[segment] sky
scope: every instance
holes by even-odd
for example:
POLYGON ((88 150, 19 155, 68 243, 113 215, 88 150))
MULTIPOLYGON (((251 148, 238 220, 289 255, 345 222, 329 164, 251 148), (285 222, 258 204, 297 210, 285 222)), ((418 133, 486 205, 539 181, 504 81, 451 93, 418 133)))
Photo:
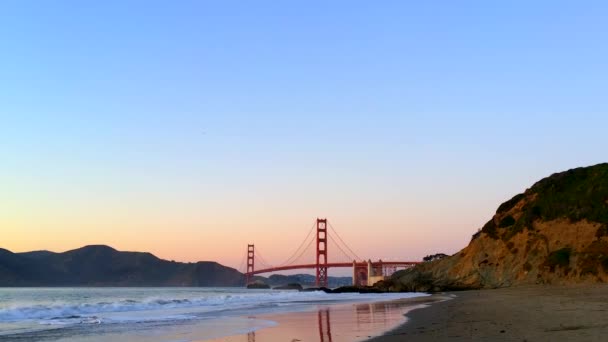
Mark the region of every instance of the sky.
POLYGON ((554 172, 607 161, 608 90, 608 3, 580 1, 380 1, 285 2, 267 1, 9 1, 0 1, 0 247, 16 252, 45 249, 60 252, 91 244, 106 244, 120 250, 149 251, 162 258, 183 261, 214 260, 233 267, 241 265, 248 243, 254 243, 269 262, 277 265, 293 253, 317 217, 327 218, 356 253, 366 259, 419 260, 427 254, 458 252, 493 214, 499 204, 554 172))

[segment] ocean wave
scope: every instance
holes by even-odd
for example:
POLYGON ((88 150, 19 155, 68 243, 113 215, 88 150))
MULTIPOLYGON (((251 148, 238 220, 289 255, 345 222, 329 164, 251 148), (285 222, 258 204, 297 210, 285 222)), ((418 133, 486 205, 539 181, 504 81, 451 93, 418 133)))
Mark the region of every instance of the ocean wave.
POLYGON ((64 304, 60 303, 29 305, 16 305, 0 309, 0 321, 41 320, 76 320, 81 319, 83 315, 89 315, 103 313, 160 310, 183 308, 190 308, 194 307, 211 311, 219 307, 223 310, 234 308, 242 308, 248 306, 266 305, 305 300, 322 300, 327 294, 314 292, 305 294, 295 293, 279 292, 275 293, 241 294, 229 294, 209 296, 197 298, 147 298, 142 300, 124 299, 113 301, 101 301, 93 303, 64 304))
MULTIPOLYGON (((275 307, 281 307, 306 303, 320 303, 331 301, 371 300, 375 297, 387 299, 385 294, 381 297, 372 295, 350 294, 329 294, 322 292, 305 292, 275 291, 277 292, 225 294, 218 293, 201 297, 183 298, 164 298, 155 297, 136 300, 137 299, 126 298, 85 303, 59 303, 30 305, 32 304, 14 305, 0 309, 0 322, 14 322, 32 320, 37 320, 44 324, 97 324, 113 322, 112 318, 108 318, 109 314, 147 311, 152 312, 169 312, 167 310, 195 308, 196 313, 204 313, 254 308, 275 307)), ((182 314, 176 314, 156 316, 128 315, 139 320, 146 320, 187 319, 197 317, 180 312, 182 314)))

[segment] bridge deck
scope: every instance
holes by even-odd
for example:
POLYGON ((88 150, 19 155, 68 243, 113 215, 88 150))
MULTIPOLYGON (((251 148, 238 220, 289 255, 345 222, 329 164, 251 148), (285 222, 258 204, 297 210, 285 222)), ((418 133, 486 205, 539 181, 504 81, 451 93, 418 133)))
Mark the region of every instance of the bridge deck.
MULTIPOLYGON (((270 268, 255 270, 248 274, 258 274, 278 271, 298 269, 315 269, 317 266, 317 264, 305 264, 301 265, 293 265, 281 266, 270 268)), ((413 266, 421 262, 401 261, 403 262, 395 261, 386 261, 381 262, 372 262, 372 266, 376 267, 379 266, 403 266, 401 267, 413 266)), ((322 266, 327 266, 328 268, 347 267, 353 267, 353 262, 347 263, 328 263, 322 266)), ((367 262, 357 262, 355 266, 362 267, 367 267, 367 262)))

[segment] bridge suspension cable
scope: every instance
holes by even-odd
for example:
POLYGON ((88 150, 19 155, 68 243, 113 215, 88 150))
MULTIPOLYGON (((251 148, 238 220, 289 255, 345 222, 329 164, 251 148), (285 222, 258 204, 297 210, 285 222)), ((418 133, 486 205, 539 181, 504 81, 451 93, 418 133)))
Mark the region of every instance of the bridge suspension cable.
POLYGON ((237 269, 239 272, 246 273, 246 272, 245 268, 244 269, 245 264, 245 261, 247 257, 247 254, 243 254, 243 257, 240 264, 239 268, 237 269), (243 270, 244 270, 245 270, 244 272, 243 270))
MULTIPOLYGON (((342 238, 332 224, 325 219, 317 218, 316 222, 295 251, 282 265, 274 267, 270 265, 262 255, 258 249, 255 249, 253 244, 248 244, 247 253, 247 270, 245 273, 246 284, 250 282, 255 274, 298 269, 316 269, 316 282, 317 286, 326 286, 327 282, 327 272, 328 268, 343 267, 352 267, 354 272, 359 272, 362 267, 368 270, 371 264, 373 272, 378 273, 374 270, 381 269, 386 270, 386 267, 411 267, 420 262, 412 261, 392 261, 386 262, 379 261, 373 264, 370 259, 366 264, 342 238), (340 258, 344 257, 348 259, 343 262, 333 259, 332 262, 328 262, 328 249, 333 250, 337 247, 338 252, 329 254, 334 258, 340 258), (316 256, 316 261, 300 261, 304 257, 308 258, 307 252, 312 252, 312 257, 316 256), (316 240, 316 249, 311 247, 316 240), (314 230, 316 224, 316 234, 311 234, 314 230), (259 265, 263 267, 254 268, 254 265, 259 265)), ((363 284, 355 276, 354 284, 359 285, 363 284)))
POLYGON ((328 222, 328 224, 330 228, 335 234, 336 236, 342 243, 352 254, 355 258, 355 260, 363 260, 348 246, 340 236, 333 226, 332 226, 331 222, 328 222))
POLYGON ((258 248, 255 249, 255 254, 257 258, 257 261, 260 261, 262 265, 267 267, 268 268, 272 268, 273 266, 265 260, 265 259, 261 254, 258 248))
MULTIPOLYGON (((271 269, 277 267, 282 267, 299 264, 300 262, 307 252, 314 252, 314 248, 311 247, 315 241, 315 236, 313 233, 318 222, 315 222, 310 229, 305 237, 291 256, 282 263, 277 266, 272 265, 266 260, 258 248, 255 249, 255 255, 257 263, 265 269, 271 269)), ((342 238, 337 231, 328 220, 327 224, 332 233, 327 235, 327 241, 332 243, 333 246, 337 247, 339 252, 334 254, 339 257, 344 257, 346 262, 359 261, 363 261, 342 238)))
POLYGON ((291 263, 292 264, 296 264, 309 249, 312 245, 315 240, 314 236, 309 242, 308 244, 302 251, 298 257, 294 259, 291 263))
POLYGON ((334 243, 334 244, 342 254, 345 258, 344 261, 350 261, 348 262, 355 260, 353 257, 344 251, 337 242, 331 235, 328 235, 330 241, 334 243))
MULTIPOLYGON (((295 262, 296 258, 295 260, 294 258, 300 250, 302 248, 313 232, 316 224, 316 221, 311 227, 308 233, 305 238, 294 252, 287 260, 280 264, 282 266, 295 262)), ((309 247, 307 247, 303 249, 305 250, 309 247)))

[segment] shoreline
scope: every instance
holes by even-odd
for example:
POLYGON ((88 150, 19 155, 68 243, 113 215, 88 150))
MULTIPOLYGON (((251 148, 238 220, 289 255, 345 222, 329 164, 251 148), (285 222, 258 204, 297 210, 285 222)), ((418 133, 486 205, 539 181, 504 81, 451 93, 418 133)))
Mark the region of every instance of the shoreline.
POLYGON ((604 341, 608 328, 608 284, 583 284, 581 285, 534 285, 497 289, 474 290, 444 293, 455 297, 451 300, 435 302, 423 308, 412 310, 406 314, 408 321, 381 336, 368 339, 367 342, 394 342, 406 340, 423 341, 469 341, 473 340, 494 341, 604 341))
POLYGON ((446 305, 450 302, 458 298, 457 293, 451 292, 432 293, 428 301, 416 306, 404 313, 405 321, 401 323, 392 329, 385 331, 382 335, 373 337, 364 341, 367 342, 375 342, 402 341, 403 337, 418 330, 419 323, 423 323, 429 319, 428 317, 441 310, 438 306, 442 304, 446 305))
MULTIPOLYGON (((39 340, 100 342, 127 340, 137 342, 151 341, 278 342, 341 342, 364 341, 368 342, 427 341, 583 341, 604 341, 608 330, 608 284, 595 284, 571 285, 532 285, 507 288, 436 293, 431 295, 407 298, 392 296, 363 297, 361 301, 320 301, 313 305, 306 297, 299 301, 291 301, 288 307, 281 309, 281 301, 268 304, 272 310, 253 310, 244 308, 230 314, 219 312, 192 319, 179 319, 179 315, 185 314, 189 311, 178 309, 159 312, 171 319, 163 323, 154 319, 146 322, 147 317, 155 318, 159 311, 137 311, 138 321, 134 324, 85 325, 77 324, 65 329, 49 329, 24 335, 2 336, 0 340, 20 341, 29 338, 39 340)), ((117 320, 131 319, 132 312, 106 314, 100 319, 117 320)))

